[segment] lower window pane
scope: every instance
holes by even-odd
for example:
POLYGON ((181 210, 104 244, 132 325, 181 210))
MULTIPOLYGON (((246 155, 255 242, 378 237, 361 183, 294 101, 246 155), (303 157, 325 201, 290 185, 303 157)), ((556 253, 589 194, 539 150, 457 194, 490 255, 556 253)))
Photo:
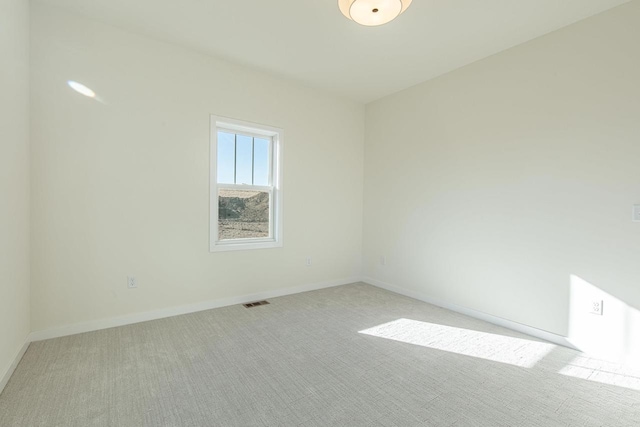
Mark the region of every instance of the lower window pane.
POLYGON ((219 189, 218 196, 219 209, 218 214, 218 240, 225 240, 253 238, 264 238, 269 237, 269 214, 270 196, 269 192, 261 191, 219 189))

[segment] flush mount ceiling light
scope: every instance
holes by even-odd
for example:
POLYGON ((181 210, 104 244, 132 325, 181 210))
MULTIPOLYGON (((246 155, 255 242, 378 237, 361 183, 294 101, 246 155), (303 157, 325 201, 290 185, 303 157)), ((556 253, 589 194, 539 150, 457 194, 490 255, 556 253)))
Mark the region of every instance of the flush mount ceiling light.
POLYGON ((338 4, 341 12, 348 18, 362 25, 369 26, 375 26, 384 24, 390 22, 406 10, 410 5, 412 0, 338 0, 338 4))

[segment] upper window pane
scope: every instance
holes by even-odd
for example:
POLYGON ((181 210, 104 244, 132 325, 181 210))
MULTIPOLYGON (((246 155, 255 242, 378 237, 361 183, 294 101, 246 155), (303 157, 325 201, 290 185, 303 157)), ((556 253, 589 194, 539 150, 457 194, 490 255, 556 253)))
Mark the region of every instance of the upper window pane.
POLYGON ((235 184, 241 184, 252 185, 253 180, 252 175, 252 162, 253 138, 248 136, 238 134, 236 137, 236 177, 235 184))
POLYGON ((254 185, 266 186, 270 185, 269 180, 269 140, 265 139, 255 138, 254 141, 254 185))
POLYGON ((260 186, 270 186, 270 161, 271 139, 267 137, 263 138, 234 133, 226 131, 217 131, 218 140, 217 157, 217 183, 222 184, 253 185, 260 186))
POLYGON ((218 141, 217 158, 217 179, 218 183, 232 184, 235 183, 235 135, 230 133, 219 131, 217 134, 218 141))

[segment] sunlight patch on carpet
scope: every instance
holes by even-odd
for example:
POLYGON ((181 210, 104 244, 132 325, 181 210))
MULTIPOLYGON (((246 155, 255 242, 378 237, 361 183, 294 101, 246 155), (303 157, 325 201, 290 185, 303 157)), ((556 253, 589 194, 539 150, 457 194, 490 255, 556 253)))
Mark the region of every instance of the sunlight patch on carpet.
POLYGON ((534 366, 555 348, 554 344, 506 336, 413 320, 403 318, 361 331, 358 331, 362 334, 417 345, 429 348, 516 366, 530 368, 534 366))

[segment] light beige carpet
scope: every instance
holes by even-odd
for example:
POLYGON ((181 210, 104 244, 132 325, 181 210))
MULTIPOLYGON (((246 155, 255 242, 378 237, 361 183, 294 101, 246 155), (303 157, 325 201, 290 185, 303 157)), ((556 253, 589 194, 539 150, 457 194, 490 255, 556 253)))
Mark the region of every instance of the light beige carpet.
POLYGON ((364 284, 355 284, 272 299, 271 304, 250 309, 235 306, 96 332, 33 343, 0 398, 0 426, 481 426, 640 426, 640 375, 541 341, 364 284))

